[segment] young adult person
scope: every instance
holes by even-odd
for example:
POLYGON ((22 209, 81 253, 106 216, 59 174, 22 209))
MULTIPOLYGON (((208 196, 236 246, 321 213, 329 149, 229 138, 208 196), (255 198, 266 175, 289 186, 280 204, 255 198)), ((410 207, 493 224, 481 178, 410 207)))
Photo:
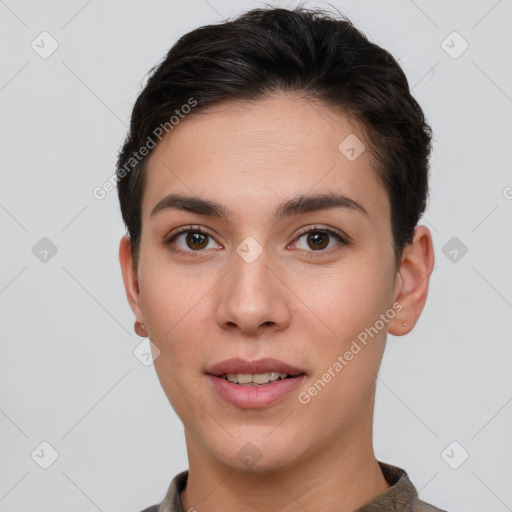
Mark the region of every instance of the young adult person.
POLYGON ((404 470, 375 458, 372 435, 376 381, 388 333, 401 337, 412 330, 424 307, 435 258, 430 230, 418 224, 427 202, 431 130, 396 59, 369 39, 348 21, 318 10, 269 8, 252 10, 228 22, 198 28, 180 38, 150 76, 133 109, 129 133, 118 158, 118 194, 128 234, 121 239, 119 255, 127 298, 136 318, 135 331, 153 342, 155 368, 163 389, 184 426, 190 468, 174 477, 162 502, 145 512, 293 511, 440 511, 421 500, 404 470))

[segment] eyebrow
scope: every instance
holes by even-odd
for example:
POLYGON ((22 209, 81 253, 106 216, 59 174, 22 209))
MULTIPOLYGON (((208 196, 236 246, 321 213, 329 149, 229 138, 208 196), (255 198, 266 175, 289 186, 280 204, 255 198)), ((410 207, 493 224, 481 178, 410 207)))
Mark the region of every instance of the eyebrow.
MULTIPOLYGON (((285 218, 295 215, 339 208, 356 211, 361 213, 368 217, 368 213, 364 207, 358 202, 341 194, 329 193, 330 194, 300 195, 281 204, 276 210, 274 220, 276 223, 285 218)), ((197 214, 215 217, 215 218, 224 219, 228 218, 226 206, 214 201, 192 196, 187 196, 173 193, 166 196, 157 203, 150 213, 150 218, 161 212, 169 210, 181 210, 197 214)))

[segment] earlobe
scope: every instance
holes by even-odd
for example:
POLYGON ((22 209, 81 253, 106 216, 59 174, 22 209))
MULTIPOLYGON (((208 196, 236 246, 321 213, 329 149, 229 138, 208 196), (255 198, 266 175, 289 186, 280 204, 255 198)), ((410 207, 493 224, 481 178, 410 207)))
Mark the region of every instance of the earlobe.
POLYGON ((398 336, 406 334, 413 329, 420 316, 426 302, 430 277, 433 270, 435 259, 431 233, 426 226, 418 226, 415 230, 413 242, 404 250, 404 254, 397 273, 395 289, 395 302, 400 303, 402 307, 400 311, 389 324, 389 333, 398 336))
POLYGON ((130 306, 136 317, 139 322, 144 322, 143 316, 139 306, 139 285, 136 270, 134 267, 131 249, 131 240, 126 234, 120 239, 119 252, 119 258, 126 295, 130 306))

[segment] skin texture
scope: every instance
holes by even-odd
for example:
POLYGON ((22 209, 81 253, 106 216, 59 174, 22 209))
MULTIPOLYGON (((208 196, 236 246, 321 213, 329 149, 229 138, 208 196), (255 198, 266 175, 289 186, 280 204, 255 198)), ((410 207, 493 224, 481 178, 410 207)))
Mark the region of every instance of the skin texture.
POLYGON ((412 330, 425 304, 434 258, 431 234, 425 226, 417 226, 413 243, 406 248, 396 273, 392 244, 389 198, 374 172, 369 149, 350 162, 337 148, 350 133, 366 139, 360 127, 322 105, 283 93, 276 94, 252 103, 231 102, 183 119, 150 155, 142 204, 142 234, 138 269, 133 269, 128 236, 121 238, 119 256, 128 300, 137 320, 145 324, 152 342, 161 352, 154 365, 166 395, 184 425, 189 461, 189 480, 181 497, 186 511, 191 506, 200 511, 249 510, 253 511, 356 510, 388 488, 373 451, 372 431, 375 384, 388 333, 400 336, 412 330), (204 372, 209 366, 233 356, 251 360, 267 357, 278 358, 305 371, 308 377, 300 389, 269 408, 243 409, 227 403, 212 389, 204 372), (362 203, 369 216, 354 209, 335 209, 295 215, 276 224, 273 217, 277 206, 299 194, 317 194, 336 191, 362 203), (299 402, 296 394, 311 387, 363 331, 397 302, 402 308, 307 405, 299 402), (150 217, 151 209, 170 192, 214 200, 225 205, 229 216, 223 220, 189 212, 169 210, 150 217), (351 243, 345 246, 332 235, 320 249, 298 230, 315 226, 333 228, 350 237, 351 243), (174 229, 191 224, 212 235, 199 251, 186 242, 186 232, 168 246, 164 244, 174 229), (264 250, 256 260, 248 264, 235 250, 248 235, 254 238, 264 250), (252 468, 243 464, 236 454, 249 441, 261 452, 261 459, 252 468))

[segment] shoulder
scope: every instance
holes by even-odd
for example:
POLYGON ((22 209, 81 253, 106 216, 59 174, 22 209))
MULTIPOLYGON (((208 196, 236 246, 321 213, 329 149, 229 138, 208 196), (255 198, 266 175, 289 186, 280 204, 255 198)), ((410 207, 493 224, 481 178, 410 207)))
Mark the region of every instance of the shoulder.
POLYGON ((442 509, 440 509, 432 505, 421 500, 418 500, 416 507, 414 507, 414 511, 417 512, 447 512, 446 510, 442 509))
POLYGON ((409 478, 408 473, 402 468, 380 461, 379 462, 383 475, 391 486, 389 489, 370 503, 371 507, 361 509, 361 511, 370 512, 376 512, 379 510, 407 510, 413 512, 447 512, 446 510, 438 508, 420 499, 417 490, 409 478), (405 504, 408 508, 403 508, 405 504))
POLYGON ((180 494, 186 486, 188 478, 188 470, 184 470, 176 475, 175 476, 170 483, 165 496, 161 503, 153 505, 141 511, 142 512, 185 512, 182 506, 180 494))

